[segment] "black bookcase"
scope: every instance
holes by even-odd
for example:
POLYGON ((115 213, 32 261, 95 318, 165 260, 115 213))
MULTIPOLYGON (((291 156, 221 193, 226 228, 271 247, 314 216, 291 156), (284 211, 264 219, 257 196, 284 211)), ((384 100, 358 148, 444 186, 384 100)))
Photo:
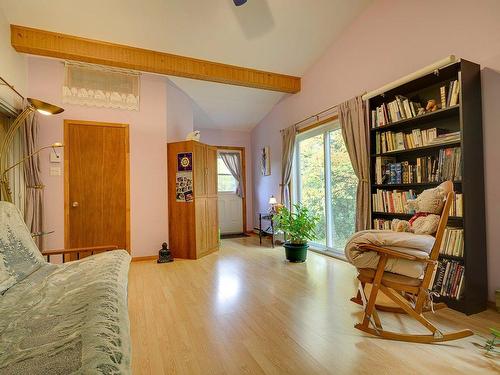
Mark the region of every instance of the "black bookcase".
MULTIPOLYGON (((448 226, 464 228, 464 256, 459 258, 440 254, 440 258, 456 259, 464 265, 464 287, 460 299, 440 297, 449 307, 467 314, 472 314, 485 310, 487 306, 487 270, 485 224, 483 149, 480 66, 465 60, 461 60, 369 99, 367 105, 367 115, 370 129, 371 193, 381 190, 414 190, 417 194, 426 189, 436 186, 441 182, 402 184, 377 184, 375 172, 376 156, 393 156, 397 161, 415 161, 418 157, 431 156, 436 157, 442 148, 461 147, 461 180, 454 183, 455 192, 463 194, 463 217, 450 217, 448 226), (424 108, 428 99, 436 99, 440 104, 440 87, 445 85, 448 89, 449 81, 458 80, 459 88, 458 104, 418 116, 393 122, 372 129, 371 111, 385 103, 393 101, 398 94, 420 103, 424 108), (433 128, 444 129, 450 132, 460 131, 460 139, 452 142, 397 151, 376 153, 376 134, 385 131, 411 133, 414 128, 424 130, 433 128)), ((412 214, 405 214, 376 212, 372 210, 372 226, 374 219, 410 218, 412 214)))

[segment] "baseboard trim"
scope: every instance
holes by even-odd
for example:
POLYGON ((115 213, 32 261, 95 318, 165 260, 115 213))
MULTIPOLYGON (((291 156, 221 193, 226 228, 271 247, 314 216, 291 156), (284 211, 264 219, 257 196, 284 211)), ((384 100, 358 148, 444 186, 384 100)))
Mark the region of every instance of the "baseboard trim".
POLYGON ((132 258, 132 262, 142 261, 146 261, 158 259, 156 255, 153 256, 146 256, 134 257, 132 258))

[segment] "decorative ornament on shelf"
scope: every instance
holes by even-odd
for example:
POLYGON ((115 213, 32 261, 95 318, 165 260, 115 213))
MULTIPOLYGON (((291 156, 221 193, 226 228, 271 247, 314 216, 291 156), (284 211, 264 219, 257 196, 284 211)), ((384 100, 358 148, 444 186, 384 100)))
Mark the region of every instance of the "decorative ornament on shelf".
POLYGON ((188 141, 191 140, 200 142, 200 136, 201 135, 199 130, 195 130, 197 131, 190 132, 186 137, 187 142, 188 141))
POLYGON ((162 242, 162 247, 159 251, 159 257, 157 261, 157 263, 163 263, 172 262, 175 260, 174 259, 170 251, 166 242, 164 242, 163 244, 162 242))

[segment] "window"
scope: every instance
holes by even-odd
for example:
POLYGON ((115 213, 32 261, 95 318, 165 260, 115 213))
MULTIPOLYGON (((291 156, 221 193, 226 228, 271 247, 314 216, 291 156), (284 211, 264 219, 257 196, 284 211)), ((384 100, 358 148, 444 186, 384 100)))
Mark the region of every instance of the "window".
POLYGON ((235 193, 237 186, 237 181, 232 175, 226 166, 222 159, 220 155, 218 155, 217 162, 218 186, 218 192, 228 192, 235 193))
POLYGON ((294 202, 301 202, 320 218, 317 229, 317 239, 313 242, 320 248, 341 253, 348 238, 354 233, 357 178, 354 173, 342 136, 339 123, 336 121, 331 123, 301 134, 297 135, 294 165, 294 202))

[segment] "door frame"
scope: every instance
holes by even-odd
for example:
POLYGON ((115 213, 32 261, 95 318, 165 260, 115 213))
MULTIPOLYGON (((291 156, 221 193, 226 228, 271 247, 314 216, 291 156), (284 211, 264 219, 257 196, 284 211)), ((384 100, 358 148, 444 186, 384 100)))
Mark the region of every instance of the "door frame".
POLYGON ((243 180, 243 187, 244 195, 242 199, 243 233, 247 233, 247 212, 246 199, 247 193, 246 178, 247 180, 246 170, 245 147, 233 146, 216 146, 218 151, 220 150, 235 151, 239 151, 241 154, 241 161, 242 173, 244 177, 243 180))
POLYGON ((130 244, 130 159, 129 124, 90 121, 76 120, 71 120, 65 119, 64 122, 64 248, 70 248, 70 206, 69 197, 70 199, 69 184, 70 178, 69 171, 69 150, 70 146, 69 139, 69 127, 73 125, 80 125, 106 127, 124 128, 126 136, 126 156, 125 154, 126 166, 125 176, 126 182, 126 250, 129 254, 131 253, 130 244))

